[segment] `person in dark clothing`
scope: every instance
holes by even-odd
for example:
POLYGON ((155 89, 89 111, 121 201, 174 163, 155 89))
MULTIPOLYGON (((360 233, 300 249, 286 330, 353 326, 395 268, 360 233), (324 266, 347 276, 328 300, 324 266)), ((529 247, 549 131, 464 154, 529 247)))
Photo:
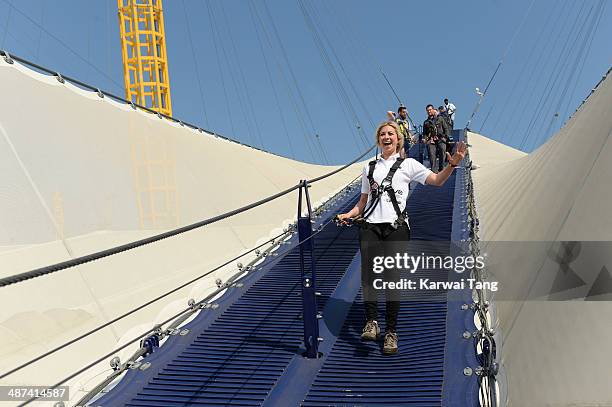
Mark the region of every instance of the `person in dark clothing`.
POLYGON ((452 135, 452 129, 453 127, 451 118, 444 106, 439 106, 438 111, 439 111, 439 115, 444 121, 446 125, 446 152, 451 153, 455 144, 452 135))
POLYGON ((423 124, 423 132, 425 143, 427 146, 429 154, 431 169, 434 173, 441 171, 444 167, 445 156, 446 152, 446 142, 450 131, 444 119, 439 116, 439 112, 430 103, 426 108, 428 117, 423 124))

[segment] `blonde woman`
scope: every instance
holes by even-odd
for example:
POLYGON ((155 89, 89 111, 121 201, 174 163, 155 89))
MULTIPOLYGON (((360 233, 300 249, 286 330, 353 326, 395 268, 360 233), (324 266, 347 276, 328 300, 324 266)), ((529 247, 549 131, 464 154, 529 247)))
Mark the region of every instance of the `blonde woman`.
MULTIPOLYGON (((399 153, 403 150, 404 139, 396 122, 387 121, 380 124, 375 133, 376 141, 381 151, 381 157, 367 164, 363 170, 361 196, 357 204, 349 212, 337 215, 340 221, 347 224, 349 219, 360 220, 361 279, 366 318, 366 323, 361 336, 363 340, 378 340, 380 333, 377 311, 377 295, 373 280, 383 277, 385 281, 398 281, 400 271, 393 269, 386 269, 380 274, 374 271, 374 258, 381 255, 392 256, 397 252, 397 247, 410 239, 410 229, 406 213, 406 200, 409 190, 409 184, 412 180, 426 185, 442 186, 465 155, 467 146, 462 142, 457 144, 456 152, 452 156, 447 153, 449 165, 438 173, 434 173, 413 158, 402 158, 399 153)), ((398 290, 386 290, 386 331, 384 339, 383 354, 393 354, 398 352, 398 338, 396 328, 400 304, 398 290)))

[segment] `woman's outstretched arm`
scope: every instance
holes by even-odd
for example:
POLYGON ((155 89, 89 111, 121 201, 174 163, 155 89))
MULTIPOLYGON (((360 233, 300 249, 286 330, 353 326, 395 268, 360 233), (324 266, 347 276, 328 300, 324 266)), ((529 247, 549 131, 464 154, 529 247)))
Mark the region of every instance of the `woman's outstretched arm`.
POLYGON ((455 153, 451 156, 448 152, 446 153, 449 164, 443 170, 438 173, 433 173, 428 176, 426 180, 426 184, 436 186, 442 186, 450 176, 456 166, 462 161, 466 154, 467 148, 464 142, 458 142, 456 148, 455 153))

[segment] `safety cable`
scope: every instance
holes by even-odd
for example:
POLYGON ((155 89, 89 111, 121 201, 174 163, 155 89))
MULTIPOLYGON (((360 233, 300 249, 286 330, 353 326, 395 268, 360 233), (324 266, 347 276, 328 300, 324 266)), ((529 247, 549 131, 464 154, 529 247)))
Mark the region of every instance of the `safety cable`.
MULTIPOLYGON (((474 351, 480 364, 475 370, 478 379, 479 393, 483 407, 494 407, 498 405, 497 400, 496 377, 499 373, 500 367, 494 335, 495 331, 489 323, 490 315, 489 311, 490 303, 483 288, 475 289, 476 295, 473 303, 464 309, 471 308, 478 319, 480 327, 473 333, 474 343, 474 351)), ((464 180, 465 184, 467 216, 466 220, 468 228, 467 249, 474 258, 481 257, 479 231, 479 219, 476 207, 472 167, 468 151, 465 158, 468 163, 464 168, 465 174, 464 180)), ((470 272, 470 277, 480 282, 485 281, 486 277, 484 269, 472 268, 470 272)), ((468 133, 464 131, 464 136, 468 133)))
MULTIPOLYGON (((53 385, 48 388, 53 390, 92 367, 141 339, 150 335, 160 335, 160 339, 167 335, 166 331, 161 331, 161 327, 166 324, 195 309, 202 308, 206 305, 208 300, 215 297, 218 294, 248 276, 254 270, 250 269, 245 274, 245 270, 241 270, 228 279, 231 283, 226 283, 200 301, 192 305, 160 323, 156 324, 154 328, 146 331, 119 347, 99 358, 53 385), (242 274, 239 278, 233 279, 236 276, 242 274)), ((329 220, 319 226, 312 234, 281 253, 276 254, 275 258, 266 263, 267 268, 282 259, 287 254, 321 233, 327 225, 334 221, 333 215, 329 220)), ((38 397, 33 397, 18 406, 24 406, 38 399, 38 397)), ((6 374, 0 377, 5 377, 6 374)))
MULTIPOLYGON (((69 260, 0 279, 0 287, 6 286, 30 279, 42 276, 113 255, 184 233, 219 221, 262 205, 297 190, 303 184, 299 183, 290 188, 255 202, 222 214, 188 225, 169 231, 115 247, 69 260)), ((323 175, 307 181, 308 184, 312 184, 337 173, 345 169, 360 160, 376 147, 373 146, 365 152, 344 166, 323 175)))
MULTIPOLYGON (((291 225, 284 232, 249 250, 223 263, 201 275, 137 307, 65 343, 4 373, 0 375, 0 379, 4 378, 72 344, 77 342, 106 327, 150 305, 187 286, 203 278, 252 252, 257 250, 269 243, 274 244, 266 251, 271 251, 275 244, 278 245, 282 243, 278 239, 284 236, 293 233, 291 225)), ((318 208, 313 211, 315 215, 321 211, 324 207, 334 200, 334 198, 342 193, 347 188, 345 188, 323 203, 318 208)), ((349 186, 362 175, 360 175, 348 183, 349 186)), ((261 254, 253 261, 259 261, 261 254)), ((319 228, 321 228, 330 223, 328 222, 319 228)), ((228 281, 233 280, 233 276, 228 279, 228 281)))
MULTIPOLYGON (((292 187, 256 202, 223 214, 170 231, 99 252, 22 273, 0 279, 0 287, 48 274, 115 254, 170 237, 210 224, 261 205, 287 194, 299 188, 300 184, 296 184, 292 187)), ((0 56, 3 56, 8 64, 15 60, 49 74, 68 81, 87 89, 137 107, 170 120, 181 123, 194 129, 201 130, 230 141, 242 144, 236 141, 190 124, 129 101, 113 94, 99 89, 68 76, 61 76, 56 72, 20 57, 11 55, 7 51, 0 50, 0 56)), ((308 181, 311 184, 335 174, 354 164, 370 152, 376 146, 372 147, 345 166, 308 181)), ((255 147, 249 147, 263 151, 255 147)))
POLYGON ((188 281, 129 311, 81 335, 22 364, 0 375, 0 379, 4 378, 66 347, 99 331, 104 328, 113 324, 118 321, 123 319, 148 306, 203 278, 241 258, 255 251, 269 243, 274 242, 279 238, 291 232, 286 231, 251 249, 219 265, 203 274, 188 281))

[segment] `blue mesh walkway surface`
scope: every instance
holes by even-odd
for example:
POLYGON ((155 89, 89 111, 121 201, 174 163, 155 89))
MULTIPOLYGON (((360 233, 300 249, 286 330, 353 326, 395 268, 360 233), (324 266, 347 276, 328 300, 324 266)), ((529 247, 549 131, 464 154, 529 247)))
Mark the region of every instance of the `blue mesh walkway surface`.
MULTIPOLYGON (((400 353, 393 356, 382 356, 382 342, 361 342, 360 336, 364 321, 359 282, 358 228, 338 228, 332 222, 315 237, 315 258, 317 273, 318 308, 322 313, 320 359, 303 358, 300 278, 298 249, 294 248, 281 258, 268 258, 267 263, 218 301, 218 308, 204 310, 186 326, 188 334, 169 337, 165 344, 144 360, 145 364, 131 371, 108 393, 92 402, 96 406, 207 406, 382 405, 434 406, 442 404, 445 356, 448 351, 446 292, 434 291, 419 295, 404 292, 398 325, 400 353)), ((412 239, 449 241, 451 236, 455 176, 441 188, 417 186, 408 200, 412 239)), ((325 216, 351 209, 360 192, 357 188, 325 216)), ((379 313, 384 316, 384 300, 379 313)), ((436 278, 435 271, 429 271, 432 279, 436 278)), ((384 332, 384 317, 380 325, 384 332)))
MULTIPOLYGON (((443 371, 446 340, 446 325, 447 309, 444 292, 427 291, 414 293, 403 291, 399 318, 397 327, 400 351, 398 355, 384 356, 381 352, 383 342, 364 342, 359 339, 364 322, 361 292, 353 304, 338 338, 325 362, 313 381, 303 404, 307 406, 330 405, 340 405, 433 406, 442 404, 443 371)), ((417 186, 408 201, 411 229, 411 239, 416 240, 423 239, 443 241, 450 240, 454 183, 452 178, 441 188, 417 186)), ((436 281, 445 273, 438 273, 434 270, 417 270, 418 276, 436 281)), ((379 296, 379 316, 384 316, 384 298, 379 296)), ((427 250, 432 248, 418 243, 410 249, 427 250)), ((384 317, 378 322, 384 334, 384 317)), ((434 247, 438 252, 444 243, 434 247)))

